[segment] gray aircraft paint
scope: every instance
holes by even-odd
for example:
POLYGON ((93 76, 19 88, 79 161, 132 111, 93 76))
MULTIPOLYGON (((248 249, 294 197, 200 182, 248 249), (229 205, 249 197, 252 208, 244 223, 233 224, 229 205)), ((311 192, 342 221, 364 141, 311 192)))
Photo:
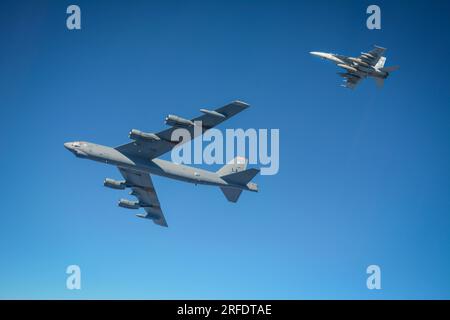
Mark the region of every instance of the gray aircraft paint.
POLYGON ((221 178, 216 172, 209 171, 180 164, 176 164, 162 159, 154 159, 146 160, 141 158, 125 155, 113 148, 88 142, 81 141, 79 142, 69 142, 64 144, 65 148, 72 152, 78 157, 116 166, 121 168, 128 169, 170 178, 190 183, 197 184, 232 187, 252 191, 256 191, 250 189, 246 186, 233 184, 229 183, 221 178))
MULTIPOLYGON (((239 101, 235 101, 223 107, 213 110, 200 109, 204 115, 191 120, 169 115, 165 121, 173 128, 164 130, 156 134, 152 133, 144 133, 135 129, 130 132, 130 138, 135 141, 114 148, 89 142, 80 141, 64 143, 64 147, 78 157, 116 166, 125 179, 122 183, 111 178, 105 179, 104 185, 114 189, 132 188, 131 194, 137 197, 139 201, 131 201, 124 199, 119 200, 119 206, 131 209, 144 208, 147 214, 137 214, 138 217, 150 219, 160 226, 167 226, 156 192, 151 179, 152 174, 190 183, 214 186, 220 187, 226 198, 232 202, 237 202, 242 190, 257 192, 258 188, 256 184, 251 182, 254 176, 258 173, 260 169, 250 169, 246 170, 247 160, 239 156, 216 172, 205 170, 171 162, 156 157, 170 151, 177 144, 169 139, 174 129, 179 125, 185 126, 193 133, 192 125, 197 121, 201 120, 206 126, 202 128, 201 134, 220 123, 247 108, 247 104, 239 101)), ((189 142, 184 140, 180 143, 189 142)))
POLYGON ((377 86, 383 86, 384 80, 389 76, 391 72, 397 70, 399 66, 384 67, 384 63, 386 62, 386 58, 382 56, 386 49, 375 45, 375 48, 368 53, 362 53, 358 58, 329 53, 312 51, 310 54, 333 62, 338 66, 347 71, 344 73, 338 73, 345 81, 343 86, 349 88, 354 89, 363 78, 371 77, 375 79, 377 86))

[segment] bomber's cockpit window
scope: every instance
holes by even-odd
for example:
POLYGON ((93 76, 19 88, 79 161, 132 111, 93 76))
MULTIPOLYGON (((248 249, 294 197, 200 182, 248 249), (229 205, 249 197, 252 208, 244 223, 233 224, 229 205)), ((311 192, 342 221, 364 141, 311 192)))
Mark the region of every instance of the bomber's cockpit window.
POLYGON ((73 142, 73 147, 77 148, 82 147, 86 147, 87 145, 87 143, 78 141, 77 142, 73 142))

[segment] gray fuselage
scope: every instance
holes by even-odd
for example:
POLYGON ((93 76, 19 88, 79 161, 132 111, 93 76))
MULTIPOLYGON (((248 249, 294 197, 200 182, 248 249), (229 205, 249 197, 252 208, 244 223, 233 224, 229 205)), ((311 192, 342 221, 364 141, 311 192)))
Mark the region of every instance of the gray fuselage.
POLYGON ((154 159, 148 159, 126 155, 113 148, 107 146, 86 142, 69 142, 64 144, 65 148, 73 153, 80 158, 84 158, 112 165, 119 167, 166 177, 186 182, 197 184, 232 187, 240 189, 247 189, 247 187, 242 185, 237 185, 231 184, 222 179, 217 173, 172 162, 156 158, 154 159))
POLYGON ((311 52, 311 54, 320 57, 320 58, 332 61, 340 67, 345 69, 349 72, 356 75, 360 78, 364 78, 369 76, 376 78, 385 79, 388 77, 389 73, 380 70, 375 67, 368 64, 358 58, 347 57, 333 54, 329 53, 317 52, 311 52))

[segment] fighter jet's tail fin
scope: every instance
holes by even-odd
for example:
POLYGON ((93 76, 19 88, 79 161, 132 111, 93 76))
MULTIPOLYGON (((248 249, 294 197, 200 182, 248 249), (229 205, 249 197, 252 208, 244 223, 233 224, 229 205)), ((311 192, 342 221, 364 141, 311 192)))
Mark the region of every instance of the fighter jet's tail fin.
POLYGON ((248 161, 246 158, 238 156, 231 160, 229 162, 216 172, 219 176, 223 176, 242 171, 246 169, 248 161))
POLYGON ((377 69, 379 69, 383 68, 386 61, 386 57, 383 56, 381 57, 380 58, 374 67, 377 69))
POLYGON ((384 85, 384 80, 386 79, 382 78, 374 78, 377 86, 378 88, 382 88, 384 85))
POLYGON ((379 88, 383 87, 384 83, 384 80, 388 77, 390 73, 400 68, 398 67, 400 66, 391 66, 387 67, 383 67, 378 70, 386 73, 386 77, 384 78, 374 78, 376 82, 378 88, 379 86, 379 88))

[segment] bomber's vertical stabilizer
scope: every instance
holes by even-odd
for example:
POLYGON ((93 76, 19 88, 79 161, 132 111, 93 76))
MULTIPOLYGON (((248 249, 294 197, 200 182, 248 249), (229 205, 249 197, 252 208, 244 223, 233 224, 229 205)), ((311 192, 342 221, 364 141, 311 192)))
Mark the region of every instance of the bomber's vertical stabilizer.
POLYGON ((220 188, 229 202, 237 202, 242 191, 242 187, 250 191, 257 192, 258 188, 256 184, 251 182, 250 181, 259 173, 260 169, 253 168, 246 170, 246 168, 248 161, 245 157, 236 157, 216 172, 222 179, 231 186, 224 186, 220 188))
POLYGON ((239 156, 229 161, 229 162, 216 172, 219 176, 229 175, 230 174, 242 171, 246 169, 248 161, 245 157, 241 157, 239 156))

